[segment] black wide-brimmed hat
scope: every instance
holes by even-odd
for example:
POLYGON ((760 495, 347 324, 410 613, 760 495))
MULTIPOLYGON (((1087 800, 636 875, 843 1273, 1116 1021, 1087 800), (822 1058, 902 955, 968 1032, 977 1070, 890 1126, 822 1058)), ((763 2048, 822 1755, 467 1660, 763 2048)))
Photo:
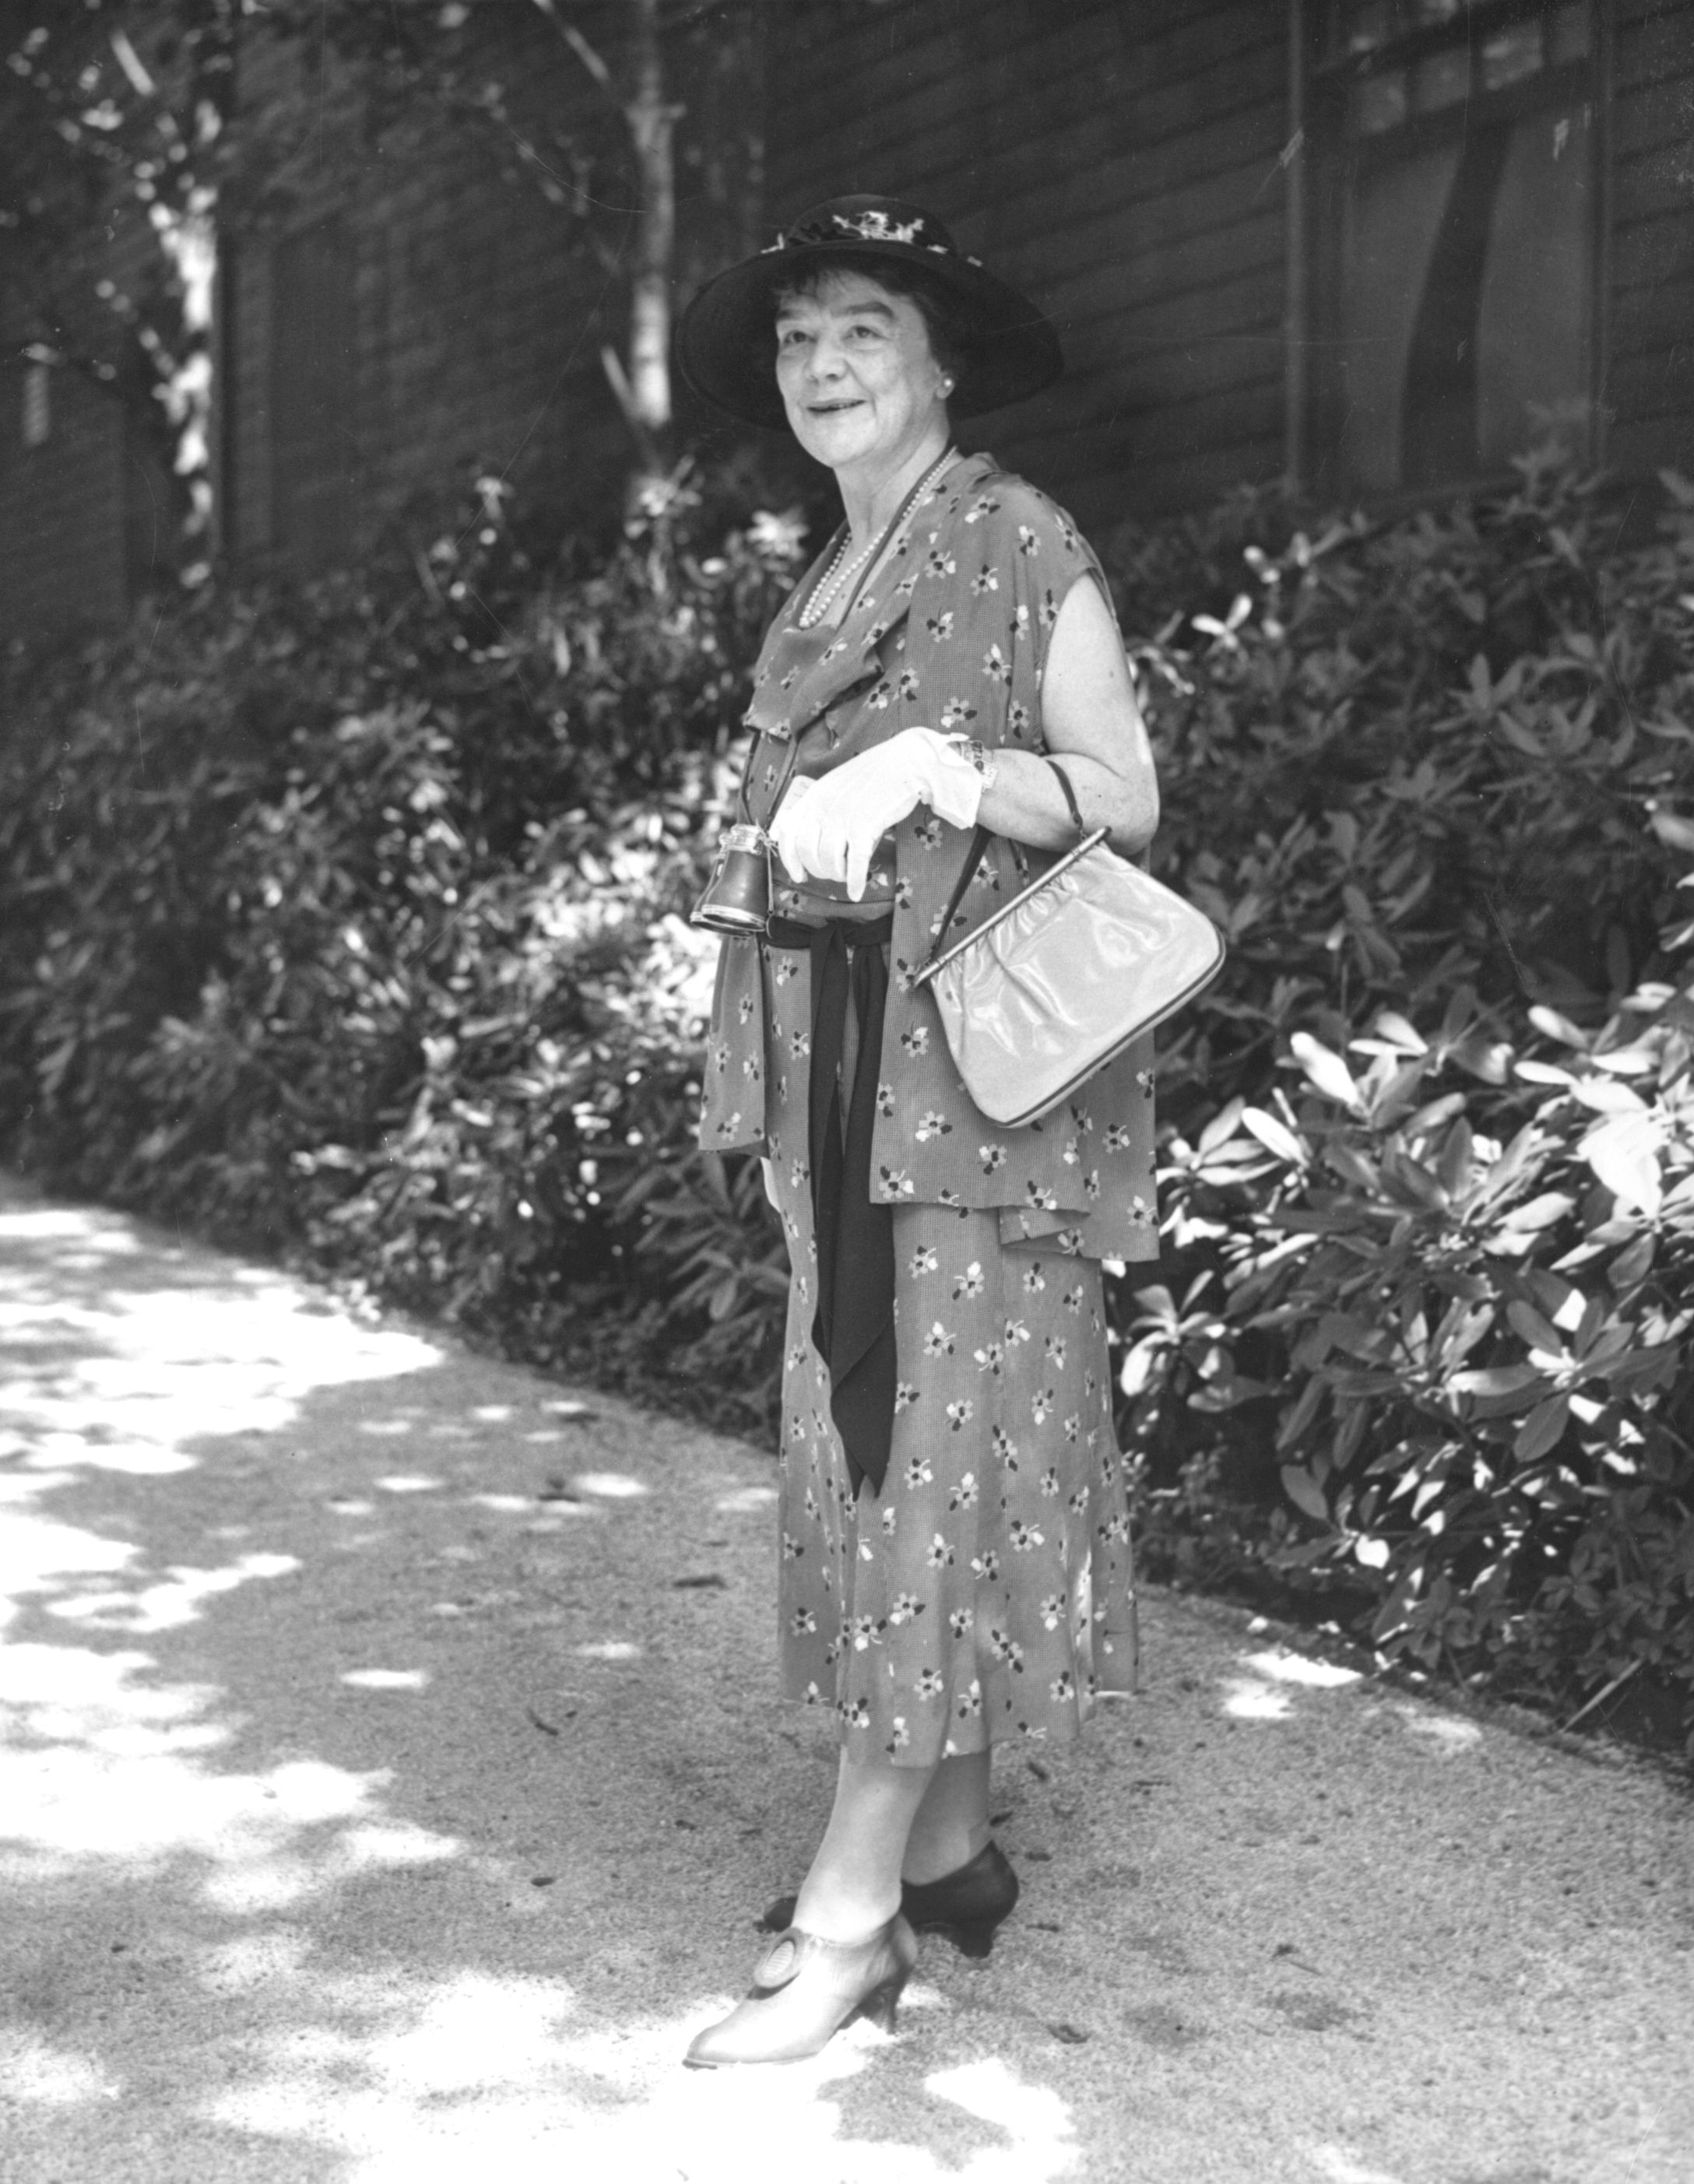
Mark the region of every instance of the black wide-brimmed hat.
POLYGON ((842 254, 910 267, 947 298, 961 326, 963 359, 949 407, 956 417, 976 415, 1028 397, 1055 381, 1063 370, 1062 352, 1054 327, 1032 304, 959 248, 946 228, 917 206, 877 194, 833 198, 805 213, 760 253, 716 276, 689 303, 677 328, 677 358, 694 390, 733 416, 763 426, 783 426, 788 420, 775 376, 774 298, 807 270, 842 254))

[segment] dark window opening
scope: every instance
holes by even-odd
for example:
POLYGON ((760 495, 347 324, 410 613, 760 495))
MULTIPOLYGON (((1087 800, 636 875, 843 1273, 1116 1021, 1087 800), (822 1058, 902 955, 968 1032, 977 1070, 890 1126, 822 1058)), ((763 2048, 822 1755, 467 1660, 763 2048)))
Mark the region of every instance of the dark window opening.
POLYGON ((1327 366, 1323 430, 1331 483, 1369 491, 1435 487, 1504 471, 1513 458, 1552 431, 1592 452, 1596 109, 1593 25, 1589 1, 1331 0, 1315 92, 1324 141, 1326 187, 1319 192, 1319 332, 1327 366))

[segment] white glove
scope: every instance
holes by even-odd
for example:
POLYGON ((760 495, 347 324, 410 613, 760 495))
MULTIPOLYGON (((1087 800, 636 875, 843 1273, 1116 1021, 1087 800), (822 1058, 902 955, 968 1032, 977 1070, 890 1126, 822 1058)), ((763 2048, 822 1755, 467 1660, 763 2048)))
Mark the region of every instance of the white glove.
POLYGON ((863 900, 872 857, 881 838, 922 802, 951 825, 973 826, 987 779, 965 755, 962 738, 950 739, 928 728, 910 728, 843 764, 820 779, 798 778, 791 783, 768 828, 786 868, 797 884, 808 876, 846 883, 851 900, 863 900))

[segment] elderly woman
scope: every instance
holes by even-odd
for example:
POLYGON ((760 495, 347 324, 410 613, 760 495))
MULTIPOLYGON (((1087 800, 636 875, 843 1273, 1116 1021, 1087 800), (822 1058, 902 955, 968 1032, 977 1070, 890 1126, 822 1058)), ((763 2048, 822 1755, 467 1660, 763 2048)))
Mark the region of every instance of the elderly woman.
POLYGON ((739 419, 788 427, 838 478, 845 521, 776 618, 756 669, 744 816, 769 832, 779 858, 767 930, 725 940, 708 1052, 702 1143, 759 1150, 793 1264, 781 1432, 780 1639, 787 1694, 832 1712, 841 1744, 833 1809, 797 1899, 772 1907, 778 1927, 743 2003, 689 2050, 697 2068, 806 2056, 859 2014, 889 2023, 925 1929, 981 1956, 1017 1897, 1017 1876, 989 1835, 990 1745, 1073 1739, 1101 1692, 1132 1685, 1134 1631, 1125 1481, 1113 1435, 1101 1260, 1154 1256, 1151 1056, 1133 1048, 1057 1110, 1020 1128, 989 1123, 965 1093, 928 988, 917 985, 978 824, 994 837, 961 916, 972 925, 1077 839, 1077 816, 1132 854, 1153 834, 1158 804, 1149 749, 1100 566, 1063 512, 1028 483, 954 444, 951 421, 1034 393, 1063 368, 1052 327, 915 205, 853 196, 827 202, 700 292, 678 328, 681 364, 695 388, 739 419))

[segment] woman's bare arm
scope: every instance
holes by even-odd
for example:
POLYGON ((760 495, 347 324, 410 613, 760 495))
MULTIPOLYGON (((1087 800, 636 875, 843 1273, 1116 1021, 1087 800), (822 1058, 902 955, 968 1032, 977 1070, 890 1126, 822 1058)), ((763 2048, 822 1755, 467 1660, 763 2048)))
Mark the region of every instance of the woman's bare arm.
MULTIPOLYGON (((1128 855, 1145 847, 1156 829, 1160 807, 1151 755, 1115 620, 1096 582, 1086 577, 1074 583, 1060 608, 1041 685, 1041 726, 1048 750, 1063 759, 1087 827, 1110 827, 1112 847, 1128 855)), ((1069 846, 1076 838, 1060 786, 1045 761, 1028 752, 1006 748, 992 754, 997 777, 984 792, 978 819, 994 832, 1035 847, 1056 849, 1069 846)))

